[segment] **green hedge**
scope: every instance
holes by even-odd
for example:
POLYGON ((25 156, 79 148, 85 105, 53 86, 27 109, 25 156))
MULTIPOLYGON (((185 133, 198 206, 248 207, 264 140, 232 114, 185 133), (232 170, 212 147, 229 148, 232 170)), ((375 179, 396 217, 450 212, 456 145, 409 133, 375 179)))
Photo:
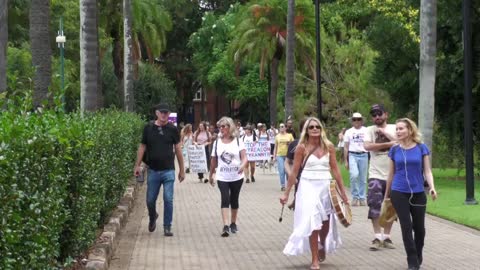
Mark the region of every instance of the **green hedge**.
POLYGON ((0 269, 49 269, 56 268, 68 258, 78 255, 94 242, 98 226, 102 224, 106 215, 115 205, 122 195, 130 177, 142 126, 142 120, 137 115, 113 111, 107 111, 96 114, 87 114, 82 117, 78 114, 65 114, 54 112, 46 112, 40 115, 35 113, 0 112, 0 269))

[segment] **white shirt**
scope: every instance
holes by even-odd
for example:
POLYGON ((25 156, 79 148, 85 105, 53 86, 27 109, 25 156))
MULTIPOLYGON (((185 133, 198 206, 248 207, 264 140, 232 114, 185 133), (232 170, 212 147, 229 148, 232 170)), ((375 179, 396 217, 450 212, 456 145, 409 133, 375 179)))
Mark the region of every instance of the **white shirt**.
POLYGON ((251 135, 249 135, 245 134, 242 138, 241 140, 244 142, 254 142, 253 134, 251 135))
POLYGON ((278 130, 277 129, 273 129, 271 128, 267 130, 267 132, 269 136, 269 140, 270 144, 275 144, 275 137, 278 133, 278 130))
POLYGON ((245 177, 242 169, 240 173, 239 173, 241 162, 240 151, 245 150, 244 142, 240 139, 234 138, 231 142, 227 144, 223 143, 221 139, 215 141, 213 145, 212 152, 211 156, 216 158, 218 153, 216 175, 217 181, 231 182, 239 180, 245 177), (218 146, 216 145, 218 141, 218 146))
POLYGON ((347 130, 344 135, 344 142, 349 144, 348 145, 348 151, 355 152, 367 152, 364 147, 364 140, 366 135, 367 129, 366 127, 362 126, 361 127, 357 129, 357 128, 353 127, 347 130))
MULTIPOLYGON (((370 151, 369 179, 374 178, 382 180, 387 180, 389 171, 389 158, 388 156, 389 148, 378 151, 370 151)), ((389 142, 391 141, 388 138, 382 134, 377 133, 377 126, 368 126, 364 142, 378 143, 389 142)), ((396 125, 392 124, 387 124, 385 131, 390 135, 396 139, 396 125)))

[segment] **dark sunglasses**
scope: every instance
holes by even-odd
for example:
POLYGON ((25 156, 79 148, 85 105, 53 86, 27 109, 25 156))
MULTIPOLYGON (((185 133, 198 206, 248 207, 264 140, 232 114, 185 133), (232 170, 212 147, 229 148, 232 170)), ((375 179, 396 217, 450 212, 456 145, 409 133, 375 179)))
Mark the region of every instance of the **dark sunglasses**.
POLYGON ((362 118, 352 118, 352 121, 362 121, 362 118))
POLYGON ((318 125, 312 125, 308 127, 309 130, 313 130, 314 128, 319 130, 322 128, 318 125))
POLYGON ((373 117, 382 116, 383 114, 383 112, 381 111, 373 111, 375 112, 371 112, 371 116, 373 117))

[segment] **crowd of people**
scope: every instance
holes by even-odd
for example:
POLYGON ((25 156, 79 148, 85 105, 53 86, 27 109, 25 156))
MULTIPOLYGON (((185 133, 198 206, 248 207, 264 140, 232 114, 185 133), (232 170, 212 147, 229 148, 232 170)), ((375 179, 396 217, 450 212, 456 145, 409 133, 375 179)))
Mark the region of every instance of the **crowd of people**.
POLYGON ((299 125, 300 137, 295 133, 292 118, 278 125, 272 124, 268 127, 261 123, 244 125, 228 117, 223 117, 216 123, 201 122, 194 131, 191 124, 183 125, 180 131, 168 121, 169 109, 165 103, 155 107, 156 120, 144 127, 134 169, 135 176, 141 174, 142 160, 148 167, 147 188, 147 205, 149 216, 148 231, 155 231, 157 218, 156 203, 160 188, 163 184, 164 216, 164 236, 172 236, 173 188, 175 177, 174 159, 176 155, 179 166, 178 178, 181 183, 185 178, 185 173, 191 173, 187 148, 191 145, 204 148, 207 159, 208 178, 202 173, 198 173, 199 182, 218 186, 221 197, 220 203, 222 224, 221 236, 225 237, 238 232, 237 220, 242 183, 255 183, 255 167, 264 166, 264 162, 248 160, 245 146, 255 142, 263 142, 271 146, 268 164, 277 163, 280 189, 283 193, 279 202, 284 205, 288 202, 294 186, 294 198, 288 207, 294 210, 294 229, 283 251, 287 255, 297 255, 307 252, 311 253, 311 269, 319 269, 327 254, 336 250, 341 242, 337 227, 336 213, 331 201, 330 182, 335 182, 339 190, 339 195, 344 204, 351 205, 340 173, 336 151, 340 151, 340 162, 349 170, 352 206, 368 206, 368 219, 372 221, 373 235, 370 250, 377 251, 383 248, 391 249, 395 248, 390 234, 393 222, 380 225, 379 221, 383 203, 390 200, 398 216, 409 269, 419 269, 423 261, 423 250, 425 231, 426 189, 435 200, 437 196, 432 175, 428 148, 421 140, 421 136, 415 123, 407 118, 398 119, 396 124, 388 124, 388 112, 382 104, 374 104, 369 111, 373 125, 365 128, 363 115, 355 111, 350 118, 352 126, 339 132, 337 147, 328 139, 325 128, 319 119, 312 117, 302 120, 299 125))

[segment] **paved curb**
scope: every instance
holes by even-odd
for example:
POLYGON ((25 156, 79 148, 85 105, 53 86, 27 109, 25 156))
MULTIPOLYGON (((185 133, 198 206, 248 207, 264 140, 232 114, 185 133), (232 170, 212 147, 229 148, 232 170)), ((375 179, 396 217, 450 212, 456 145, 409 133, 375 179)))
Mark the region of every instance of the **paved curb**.
POLYGON ((132 211, 138 190, 139 190, 141 183, 135 182, 135 184, 129 185, 126 189, 124 194, 116 208, 112 213, 107 224, 104 226, 103 231, 97 239, 92 247, 90 247, 84 269, 89 270, 107 270, 115 251, 115 249, 118 244, 118 237, 125 226, 129 215, 132 211))

